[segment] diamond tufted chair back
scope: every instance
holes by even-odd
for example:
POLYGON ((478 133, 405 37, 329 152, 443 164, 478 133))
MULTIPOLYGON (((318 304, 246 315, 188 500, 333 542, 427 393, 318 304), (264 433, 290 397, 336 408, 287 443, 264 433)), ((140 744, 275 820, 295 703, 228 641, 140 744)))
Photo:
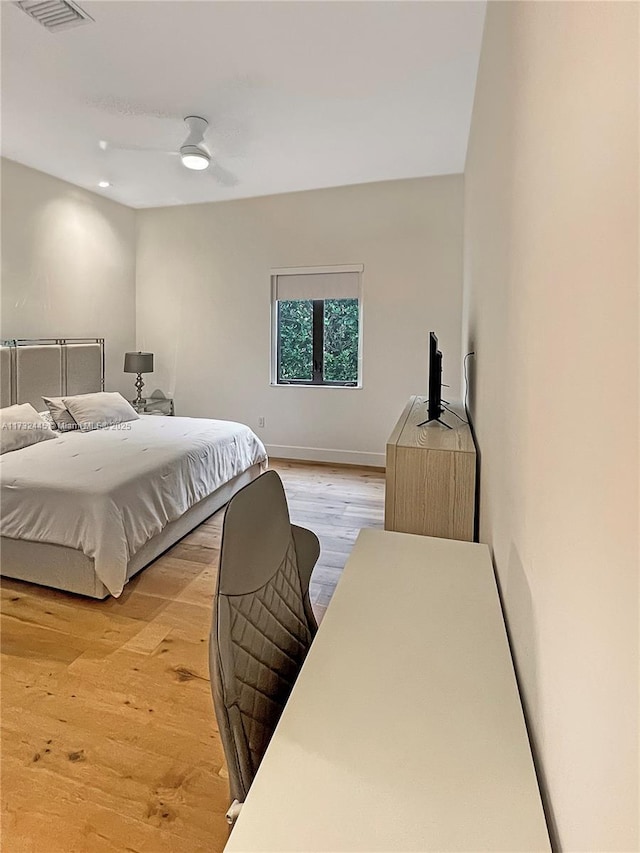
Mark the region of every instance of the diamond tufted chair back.
POLYGON ((212 692, 217 720, 227 762, 232 799, 243 802, 305 658, 317 628, 309 600, 309 580, 320 551, 318 539, 311 531, 291 525, 282 482, 275 471, 267 471, 236 494, 228 505, 223 525, 220 564, 214 603, 209 653, 212 692))

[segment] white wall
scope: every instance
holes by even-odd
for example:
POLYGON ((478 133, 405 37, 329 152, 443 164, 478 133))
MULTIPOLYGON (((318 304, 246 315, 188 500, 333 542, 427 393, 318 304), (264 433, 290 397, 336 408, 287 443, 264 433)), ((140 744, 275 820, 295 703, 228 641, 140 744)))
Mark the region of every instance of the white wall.
POLYGON ((628 3, 491 3, 488 8, 465 177, 465 298, 463 347, 476 351, 470 402, 481 455, 481 540, 492 544, 521 684, 557 848, 568 851, 638 851, 638 829, 638 545, 638 5, 628 3))
POLYGON ((410 394, 427 392, 427 332, 437 330, 444 355, 444 381, 452 384, 451 396, 459 397, 463 182, 459 175, 288 194, 238 201, 138 211, 137 302, 137 345, 155 352, 157 367, 152 384, 175 394, 178 414, 228 418, 246 422, 259 433, 273 454, 383 465, 385 441, 410 394), (363 389, 270 387, 270 269, 278 267, 363 263, 363 389), (266 429, 258 429, 258 416, 266 417, 266 429))
POLYGON ((0 338, 104 337, 106 341, 106 388, 121 391, 131 397, 135 391, 131 377, 122 374, 123 353, 135 347, 135 214, 133 210, 67 183, 4 158, 1 163, 2 197, 2 270, 0 338))

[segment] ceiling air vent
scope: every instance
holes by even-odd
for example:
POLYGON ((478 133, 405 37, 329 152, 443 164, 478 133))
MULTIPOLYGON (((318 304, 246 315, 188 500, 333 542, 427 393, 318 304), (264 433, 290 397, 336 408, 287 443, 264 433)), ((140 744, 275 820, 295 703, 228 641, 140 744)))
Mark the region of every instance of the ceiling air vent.
POLYGON ((49 31, 56 31, 74 27, 94 20, 75 3, 70 0, 21 0, 15 4, 49 31))

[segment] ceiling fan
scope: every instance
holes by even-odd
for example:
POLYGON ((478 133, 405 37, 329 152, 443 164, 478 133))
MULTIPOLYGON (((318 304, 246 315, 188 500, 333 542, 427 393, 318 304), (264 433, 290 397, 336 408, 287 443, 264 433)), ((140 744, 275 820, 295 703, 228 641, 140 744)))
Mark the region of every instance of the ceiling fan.
POLYGON ((228 187, 235 186, 238 182, 237 177, 213 160, 212 156, 205 143, 204 138, 209 124, 207 120, 198 116, 188 116, 183 119, 189 131, 187 138, 177 151, 171 151, 140 146, 121 146, 101 140, 99 144, 103 150, 139 151, 164 154, 172 156, 179 156, 183 165, 188 169, 198 171, 208 170, 212 177, 222 185, 228 187))

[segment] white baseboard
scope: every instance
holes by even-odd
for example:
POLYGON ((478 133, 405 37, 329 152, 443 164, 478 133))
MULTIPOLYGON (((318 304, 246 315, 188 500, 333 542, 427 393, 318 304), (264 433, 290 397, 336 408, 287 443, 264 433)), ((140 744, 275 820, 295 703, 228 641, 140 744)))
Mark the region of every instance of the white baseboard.
POLYGON ((307 461, 323 462, 376 467, 384 469, 386 462, 384 453, 377 453, 294 446, 265 445, 269 457, 307 461))

